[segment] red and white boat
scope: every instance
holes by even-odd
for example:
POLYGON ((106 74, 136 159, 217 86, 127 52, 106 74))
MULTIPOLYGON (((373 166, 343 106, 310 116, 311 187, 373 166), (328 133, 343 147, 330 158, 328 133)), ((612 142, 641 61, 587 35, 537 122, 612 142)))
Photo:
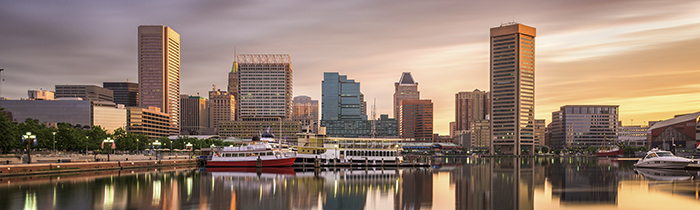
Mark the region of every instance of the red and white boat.
POLYGON ((599 157, 622 157, 624 153, 624 151, 622 150, 620 150, 620 148, 615 146, 615 147, 600 149, 596 152, 596 155, 599 157))
POLYGON ((241 146, 235 147, 232 146, 215 149, 212 156, 211 160, 208 160, 206 164, 209 167, 257 167, 258 160, 260 161, 262 167, 291 167, 296 159, 296 155, 291 152, 283 152, 283 150, 277 148, 273 148, 267 141, 252 141, 241 146))

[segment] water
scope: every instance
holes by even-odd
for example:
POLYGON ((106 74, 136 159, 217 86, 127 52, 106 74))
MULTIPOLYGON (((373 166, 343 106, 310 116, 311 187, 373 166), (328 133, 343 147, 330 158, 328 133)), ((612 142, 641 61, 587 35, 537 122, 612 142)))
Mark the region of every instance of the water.
POLYGON ((265 169, 259 172, 254 169, 219 169, 204 171, 194 168, 171 168, 96 172, 57 176, 0 178, 0 209, 68 209, 72 210, 89 209, 636 209, 700 209, 699 193, 700 187, 696 180, 700 175, 699 171, 669 170, 635 170, 631 161, 613 161, 605 159, 575 157, 557 158, 487 158, 437 159, 432 161, 437 165, 431 168, 392 170, 325 170, 302 172, 283 168, 265 169))

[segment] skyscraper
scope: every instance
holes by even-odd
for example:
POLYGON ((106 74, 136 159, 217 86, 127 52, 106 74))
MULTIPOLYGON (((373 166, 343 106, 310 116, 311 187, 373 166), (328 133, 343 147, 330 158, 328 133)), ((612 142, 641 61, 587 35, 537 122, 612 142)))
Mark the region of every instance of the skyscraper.
POLYGON ((122 104, 129 107, 139 106, 138 101, 138 96, 139 88, 138 83, 124 82, 103 82, 103 87, 109 89, 113 91, 114 99, 115 104, 122 104))
POLYGON ((399 119, 400 108, 400 104, 401 100, 408 99, 420 99, 420 93, 418 90, 418 83, 414 81, 410 72, 403 72, 398 82, 395 83, 395 90, 393 98, 394 112, 394 118, 399 119))
POLYGON ((466 130, 471 130, 472 125, 474 121, 485 120, 487 115, 489 115, 489 106, 488 97, 489 93, 486 91, 481 91, 477 89, 471 92, 460 92, 455 95, 455 115, 456 129, 457 131, 466 130))
POLYGON ((417 141, 427 141, 429 142, 433 140, 433 104, 431 100, 427 99, 427 100, 406 99, 401 101, 398 123, 399 123, 399 134, 401 138, 411 138, 417 141))
POLYGON ((326 127, 327 135, 337 137, 366 137, 370 135, 371 126, 369 121, 367 120, 367 116, 362 114, 362 105, 360 87, 360 83, 352 79, 348 79, 346 75, 340 75, 336 72, 325 72, 322 84, 322 113, 320 126, 326 127))
POLYGON ((209 91, 209 126, 217 130, 221 122, 226 121, 231 121, 235 119, 235 114, 234 105, 236 102, 233 96, 224 91, 214 89, 211 91, 209 91))
POLYGON ((138 29, 138 57, 139 79, 139 106, 144 107, 156 107, 161 109, 161 111, 170 115, 170 120, 173 131, 170 133, 175 134, 179 133, 180 119, 180 35, 171 28, 166 26, 158 25, 141 25, 138 29))
POLYGON ((291 119, 292 108, 293 80, 293 73, 291 63, 291 57, 286 54, 239 54, 229 75, 229 88, 236 101, 236 120, 259 120, 263 118, 276 120, 281 117, 283 119, 291 119))
POLYGON ((311 133, 318 133, 318 123, 319 111, 318 100, 313 100, 308 96, 297 96, 293 98, 292 104, 293 104, 292 120, 302 122, 302 126, 307 127, 311 133))
POLYGON ((182 119, 181 124, 181 134, 195 135, 199 135, 203 134, 208 127, 209 121, 209 117, 207 99, 203 97, 199 96, 195 96, 181 95, 181 115, 182 119))
POLYGON ((618 105, 569 105, 560 107, 560 110, 552 113, 552 125, 558 125, 552 128, 552 137, 551 141, 553 149, 565 149, 575 147, 607 146, 612 145, 616 142, 618 134, 618 105))
POLYGON ((536 29, 525 25, 514 23, 509 23, 490 29, 490 79, 491 101, 490 105, 491 111, 491 153, 519 155, 534 153, 534 103, 535 43, 536 29))

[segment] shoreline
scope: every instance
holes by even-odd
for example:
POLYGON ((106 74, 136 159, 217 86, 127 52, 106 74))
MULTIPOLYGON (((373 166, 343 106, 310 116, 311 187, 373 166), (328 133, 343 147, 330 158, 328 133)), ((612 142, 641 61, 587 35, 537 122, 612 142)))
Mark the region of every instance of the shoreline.
POLYGON ((82 162, 60 163, 52 163, 48 164, 44 163, 1 165, 0 168, 0 177, 27 176, 60 174, 82 172, 116 170, 135 169, 148 168, 156 168, 176 166, 196 166, 197 164, 196 159, 173 159, 169 160, 144 160, 122 161, 98 162, 82 162))

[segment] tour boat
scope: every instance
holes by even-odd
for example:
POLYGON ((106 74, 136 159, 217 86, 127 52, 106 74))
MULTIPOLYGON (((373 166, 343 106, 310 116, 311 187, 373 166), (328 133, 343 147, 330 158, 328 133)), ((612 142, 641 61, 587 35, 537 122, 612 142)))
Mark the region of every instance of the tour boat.
POLYGON ((624 150, 620 150, 620 148, 615 146, 615 147, 610 148, 600 149, 596 151, 596 155, 599 157, 616 157, 621 156, 624 154, 624 150))
POLYGON ((258 167, 258 160, 260 163, 259 167, 277 167, 292 166, 297 157, 294 153, 284 152, 280 149, 273 148, 268 141, 251 141, 241 146, 235 147, 232 146, 214 149, 211 160, 208 160, 206 164, 209 167, 258 167))
POLYGON ((335 161, 344 162, 365 162, 375 164, 382 163, 391 163, 402 162, 403 158, 401 154, 401 149, 398 144, 402 139, 372 138, 345 138, 331 137, 321 134, 315 134, 303 133, 299 134, 298 146, 291 148, 297 152, 297 162, 311 162, 317 159, 327 162, 335 161))
POLYGON ((693 160, 681 157, 678 157, 668 151, 660 150, 655 148, 649 151, 648 151, 646 156, 638 161, 638 162, 634 164, 635 167, 658 168, 677 169, 681 169, 686 168, 689 164, 693 162, 693 160))

